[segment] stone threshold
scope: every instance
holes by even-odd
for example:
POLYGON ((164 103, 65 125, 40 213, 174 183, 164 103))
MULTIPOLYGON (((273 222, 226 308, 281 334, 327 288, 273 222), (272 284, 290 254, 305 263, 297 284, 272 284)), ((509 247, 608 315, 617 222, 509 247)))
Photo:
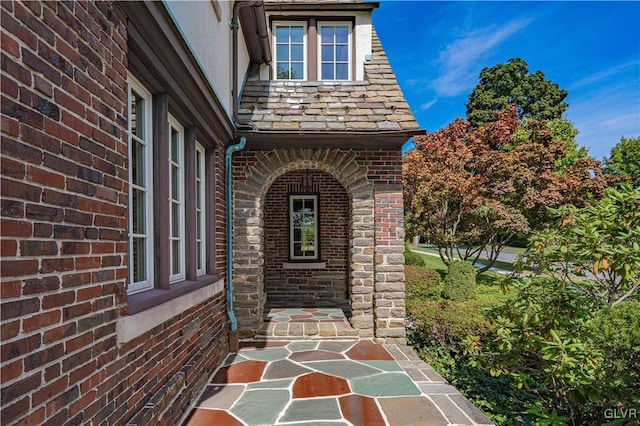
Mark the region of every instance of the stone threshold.
POLYGON ((341 322, 265 322, 255 335, 254 339, 264 340, 276 338, 279 340, 321 340, 325 339, 330 340, 358 340, 359 336, 358 330, 353 329, 346 319, 341 322))

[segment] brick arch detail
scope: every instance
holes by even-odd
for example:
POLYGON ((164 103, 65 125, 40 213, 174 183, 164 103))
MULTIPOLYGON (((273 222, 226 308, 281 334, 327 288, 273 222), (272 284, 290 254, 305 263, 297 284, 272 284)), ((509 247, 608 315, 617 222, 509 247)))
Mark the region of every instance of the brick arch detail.
POLYGON ((374 337, 374 309, 375 211, 374 186, 368 177, 368 167, 358 164, 356 152, 337 149, 282 149, 258 153, 254 164, 244 170, 245 180, 234 182, 234 308, 238 321, 241 338, 252 336, 263 323, 264 289, 264 200, 270 186, 277 178, 290 171, 305 169, 324 171, 334 177, 346 190, 350 199, 350 216, 349 221, 350 235, 349 296, 352 314, 351 320, 353 327, 359 330, 360 337, 374 337))

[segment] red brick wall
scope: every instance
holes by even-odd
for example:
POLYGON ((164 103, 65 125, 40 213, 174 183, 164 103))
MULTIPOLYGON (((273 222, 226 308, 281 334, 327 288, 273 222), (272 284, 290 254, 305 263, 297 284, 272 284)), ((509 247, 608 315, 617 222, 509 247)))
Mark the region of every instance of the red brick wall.
MULTIPOLYGON (((123 424, 141 411, 154 395, 162 394, 172 376, 183 378, 184 389, 163 416, 163 424, 176 424, 189 401, 228 350, 223 295, 206 301, 123 345, 117 345, 116 320, 126 311, 127 247, 127 165, 126 104, 127 49, 126 18, 115 2, 7 2, 0 6, 2 25, 2 90, 1 277, 1 417, 3 425, 27 424, 50 425, 73 424, 123 424)), ((149 418, 158 417, 159 411, 141 412, 149 418)), ((218 263, 219 272, 224 272, 222 255, 218 263)))
POLYGON ((348 295, 349 201, 346 190, 330 175, 320 171, 309 171, 315 186, 314 192, 319 192, 320 226, 320 262, 326 262, 326 269, 309 270, 283 269, 283 263, 289 262, 288 211, 288 193, 298 191, 304 172, 300 170, 286 173, 278 178, 269 188, 265 201, 264 221, 265 225, 265 289, 269 299, 313 298, 328 299, 346 299, 348 295))
POLYGON ((363 150, 359 151, 356 160, 359 164, 368 167, 368 177, 373 184, 402 184, 402 159, 400 150, 381 150, 363 150))

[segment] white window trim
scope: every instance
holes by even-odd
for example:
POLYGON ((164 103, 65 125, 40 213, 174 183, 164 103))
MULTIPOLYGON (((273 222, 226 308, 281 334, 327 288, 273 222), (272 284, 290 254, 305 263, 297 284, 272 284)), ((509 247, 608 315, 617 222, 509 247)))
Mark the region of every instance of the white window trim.
POLYGON ((291 260, 319 260, 319 215, 318 196, 311 194, 301 194, 299 195, 289 195, 289 254, 291 260), (293 204, 294 200, 298 200, 300 199, 313 199, 315 209, 314 213, 315 217, 315 221, 314 223, 315 227, 314 240, 315 252, 313 256, 297 256, 294 254, 294 250, 293 213, 293 204))
POLYGON ((294 82, 299 81, 308 81, 308 45, 307 30, 308 32, 307 22, 303 21, 274 21, 272 24, 272 45, 274 48, 273 71, 273 80, 282 81, 290 81, 294 82), (277 45, 276 28, 279 26, 303 26, 303 79, 279 79, 277 73, 277 45))
POLYGON ((185 187, 184 180, 185 172, 184 149, 184 128, 173 116, 169 115, 168 119, 169 127, 169 151, 171 151, 171 146, 172 128, 178 132, 178 161, 172 161, 170 153, 168 164, 167 163, 169 178, 169 186, 171 189, 171 169, 174 165, 179 167, 178 184, 178 189, 180 192, 178 215, 179 230, 180 236, 176 238, 172 234, 173 212, 172 206, 173 200, 171 192, 169 198, 169 267, 170 273, 169 282, 174 283, 185 279, 186 262, 185 247, 186 229, 184 217, 185 215, 185 187), (179 240, 179 252, 177 255, 180 266, 179 273, 171 274, 174 258, 177 254, 173 252, 173 240, 179 240))
POLYGON ((129 259, 128 263, 129 273, 129 283, 127 289, 129 295, 154 288, 154 263, 153 250, 154 246, 153 236, 154 232, 153 213, 153 171, 152 94, 134 77, 129 74, 127 89, 127 106, 130 107, 133 90, 145 101, 145 107, 143 122, 135 125, 143 124, 146 140, 142 140, 132 134, 130 113, 127 117, 128 125, 128 158, 131 159, 133 154, 132 149, 134 144, 132 139, 135 138, 146 146, 144 163, 145 171, 144 176, 146 187, 137 187, 146 191, 145 204, 145 218, 146 230, 145 234, 133 234, 133 217, 132 213, 133 197, 133 168, 129 167, 128 174, 129 184, 128 203, 129 207, 128 222, 128 237, 129 259), (142 236, 146 239, 145 248, 145 258, 147 273, 147 280, 134 282, 133 251, 133 236, 142 236))
POLYGON ((348 81, 352 80, 353 58, 353 26, 351 22, 345 21, 318 21, 317 26, 318 29, 317 34, 317 75, 319 81, 348 81), (322 79, 322 44, 321 29, 325 26, 348 26, 348 75, 347 79, 322 79))
MULTIPOLYGON (((196 210, 196 217, 199 223, 196 224, 196 245, 197 255, 201 261, 202 267, 196 270, 197 276, 206 275, 206 245, 207 241, 206 218, 206 176, 205 167, 206 163, 205 158, 206 152, 204 147, 196 141, 196 162, 199 160, 197 154, 200 153, 200 164, 196 164, 196 198, 195 202, 196 210), (200 242, 201 246, 199 252, 197 249, 197 243, 200 242), (198 209, 198 197, 201 202, 201 207, 198 209), (198 235, 198 229, 202 230, 202 235, 198 235), (198 169, 200 170, 201 176, 197 174, 198 169)), ((197 267, 198 259, 196 259, 196 269, 197 267)))

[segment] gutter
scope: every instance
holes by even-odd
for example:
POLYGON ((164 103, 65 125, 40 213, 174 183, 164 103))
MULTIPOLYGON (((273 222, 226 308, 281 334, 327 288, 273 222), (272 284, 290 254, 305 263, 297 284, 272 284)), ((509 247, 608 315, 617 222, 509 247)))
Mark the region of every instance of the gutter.
MULTIPOLYGON (((252 123, 238 120, 239 98, 238 65, 238 41, 239 19, 240 9, 251 6, 258 9, 253 9, 254 13, 257 14, 264 10, 264 4, 262 0, 244 1, 236 0, 233 6, 233 11, 231 24, 232 34, 232 102, 233 106, 232 117, 234 124, 236 130, 243 129, 253 129, 252 123)), ((261 41, 263 50, 262 62, 270 62, 271 58, 266 26, 260 19, 256 19, 258 30, 257 34, 261 41)))

